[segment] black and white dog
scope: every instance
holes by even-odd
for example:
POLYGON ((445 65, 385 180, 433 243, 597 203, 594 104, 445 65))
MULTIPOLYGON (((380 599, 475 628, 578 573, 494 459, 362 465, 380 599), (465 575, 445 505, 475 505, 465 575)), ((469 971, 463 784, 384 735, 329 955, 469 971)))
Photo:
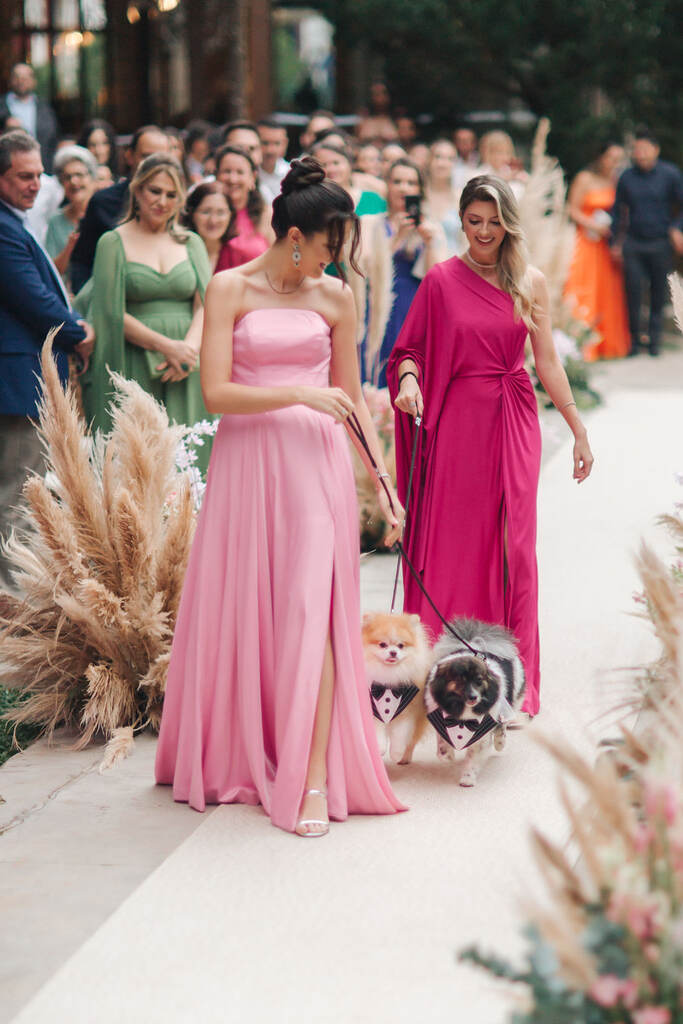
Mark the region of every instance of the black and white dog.
POLYGON ((458 618, 450 621, 454 631, 478 652, 477 656, 445 630, 433 650, 434 661, 425 686, 425 704, 428 718, 438 732, 438 756, 445 760, 456 760, 456 751, 465 751, 460 786, 475 786, 480 768, 491 752, 492 745, 498 752, 504 748, 506 737, 506 726, 514 717, 521 704, 525 689, 525 675, 514 635, 506 628, 472 619, 458 618), (486 734, 469 745, 478 730, 489 723, 492 727, 486 734))

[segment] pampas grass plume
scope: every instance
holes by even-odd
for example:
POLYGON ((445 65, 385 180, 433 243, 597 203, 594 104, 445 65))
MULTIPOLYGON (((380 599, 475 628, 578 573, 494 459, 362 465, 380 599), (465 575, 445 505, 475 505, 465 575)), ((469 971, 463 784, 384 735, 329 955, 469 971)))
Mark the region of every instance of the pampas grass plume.
POLYGON ((28 698, 6 714, 9 721, 40 724, 49 737, 63 723, 78 730, 78 748, 100 735, 109 741, 102 765, 112 766, 131 749, 133 732, 146 727, 158 728, 171 643, 182 583, 194 529, 194 514, 189 482, 177 475, 174 454, 183 428, 170 425, 165 410, 135 382, 114 374, 113 425, 108 436, 89 436, 72 384, 63 390, 52 354, 53 330, 44 343, 41 360, 43 378, 38 427, 53 485, 35 475, 26 481, 27 527, 9 538, 4 548, 13 562, 19 596, 6 595, 4 616, 0 621, 5 685, 18 688, 28 698))

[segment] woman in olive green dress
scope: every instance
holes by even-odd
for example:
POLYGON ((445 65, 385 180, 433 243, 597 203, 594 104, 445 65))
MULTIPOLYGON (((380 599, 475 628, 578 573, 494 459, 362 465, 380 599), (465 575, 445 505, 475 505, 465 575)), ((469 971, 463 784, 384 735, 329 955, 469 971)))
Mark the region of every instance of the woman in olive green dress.
MULTIPOLYGON (((199 236, 179 228, 176 221, 183 204, 185 192, 180 165, 166 154, 154 154, 141 162, 131 182, 129 208, 120 226, 102 235, 98 242, 92 278, 77 298, 77 306, 87 305, 88 317, 95 330, 96 341, 91 364, 84 381, 83 398, 86 417, 105 432, 112 427, 108 408, 113 388, 107 367, 138 383, 164 405, 171 420, 189 425, 208 418, 202 399, 198 368, 203 320, 203 299, 211 272, 205 247, 199 236)), ((203 470, 208 463, 209 445, 204 445, 198 461, 203 470)))

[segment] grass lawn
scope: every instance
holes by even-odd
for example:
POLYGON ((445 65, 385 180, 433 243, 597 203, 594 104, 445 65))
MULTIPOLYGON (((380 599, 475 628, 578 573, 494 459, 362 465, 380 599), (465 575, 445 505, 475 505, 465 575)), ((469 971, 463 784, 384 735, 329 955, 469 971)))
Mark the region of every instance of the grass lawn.
MULTIPOLYGON (((12 724, 6 721, 0 720, 0 766, 17 751, 12 742, 14 728, 12 724)), ((0 715, 19 704, 22 698, 17 690, 10 690, 0 686, 0 715)), ((25 748, 39 735, 40 727, 31 725, 21 725, 17 730, 17 737, 20 747, 25 748)))

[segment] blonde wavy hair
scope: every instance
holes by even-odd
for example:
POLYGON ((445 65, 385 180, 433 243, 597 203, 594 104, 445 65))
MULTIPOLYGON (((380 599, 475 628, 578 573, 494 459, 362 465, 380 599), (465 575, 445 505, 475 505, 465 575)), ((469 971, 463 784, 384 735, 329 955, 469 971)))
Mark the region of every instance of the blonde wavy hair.
POLYGON ((166 229, 173 238, 180 242, 186 242, 190 232, 179 224, 179 218, 184 206, 186 194, 186 187, 183 172, 177 160, 173 157, 163 153, 155 153, 145 158, 138 166, 130 183, 128 204, 120 223, 125 223, 135 219, 137 215, 137 194, 144 185, 159 173, 166 173, 172 180, 177 193, 177 208, 167 222, 166 229))
POLYGON ((499 177, 487 174, 474 177, 467 182, 461 195, 459 211, 462 221, 467 208, 475 201, 495 202, 499 219, 506 233, 499 251, 499 271, 502 288, 513 298, 515 318, 522 320, 530 331, 535 328, 534 316, 536 309, 529 272, 529 259, 517 202, 508 184, 499 177))

